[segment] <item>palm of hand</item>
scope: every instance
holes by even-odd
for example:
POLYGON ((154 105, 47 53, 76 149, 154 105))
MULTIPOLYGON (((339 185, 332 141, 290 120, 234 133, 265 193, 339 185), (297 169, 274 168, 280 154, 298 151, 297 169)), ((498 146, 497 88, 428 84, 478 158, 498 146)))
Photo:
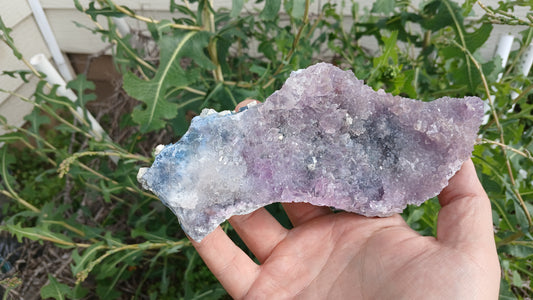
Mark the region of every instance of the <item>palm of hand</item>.
POLYGON ((290 298, 313 299, 487 299, 497 298, 499 283, 499 266, 493 239, 490 203, 476 177, 473 165, 469 160, 450 181, 450 185, 439 196, 442 208, 439 214, 437 237, 423 237, 411 229, 399 215, 386 218, 368 218, 348 213, 333 214, 329 209, 300 203, 284 204, 285 209, 294 226, 292 230, 284 229, 264 208, 245 216, 235 216, 229 221, 257 258, 261 265, 256 264, 230 240, 220 228, 199 243, 193 243, 210 269, 234 298, 261 299, 286 299, 290 298))

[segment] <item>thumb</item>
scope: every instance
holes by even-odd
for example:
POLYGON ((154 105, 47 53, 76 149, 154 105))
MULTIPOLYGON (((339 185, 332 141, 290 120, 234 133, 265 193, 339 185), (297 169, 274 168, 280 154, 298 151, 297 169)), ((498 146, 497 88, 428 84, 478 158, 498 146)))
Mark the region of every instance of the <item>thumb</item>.
POLYGON ((439 195, 439 201, 442 207, 439 213, 437 228, 437 239, 441 242, 455 247, 476 245, 476 247, 490 247, 495 249, 491 206, 490 201, 481 184, 476 174, 475 168, 470 158, 463 165, 459 171, 450 179, 449 184, 439 195))

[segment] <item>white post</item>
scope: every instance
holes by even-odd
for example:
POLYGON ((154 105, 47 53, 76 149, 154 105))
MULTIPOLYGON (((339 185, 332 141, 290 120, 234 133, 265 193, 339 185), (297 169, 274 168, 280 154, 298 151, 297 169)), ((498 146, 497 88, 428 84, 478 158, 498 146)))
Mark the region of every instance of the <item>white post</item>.
MULTIPOLYGON (((521 57, 518 65, 518 69, 519 73, 525 76, 527 76, 528 75, 533 63, 533 43, 531 43, 521 57)), ((511 99, 515 99, 520 95, 514 91, 511 92, 511 99)))
MULTIPOLYGON (((76 94, 71 90, 66 88, 66 84, 64 80, 61 76, 48 60, 44 54, 37 54, 30 59, 30 64, 38 71, 46 75, 46 79, 49 84, 54 85, 58 85, 57 92, 58 95, 66 97, 74 103, 77 99, 76 94)), ((96 119, 87 111, 87 117, 91 127, 91 134, 98 142, 104 139, 110 140, 106 133, 96 119)), ((76 108, 77 115, 74 116, 82 122, 86 120, 84 120, 84 112, 80 106, 76 108)))
MULTIPOLYGON (((496 48, 495 56, 500 56, 502 60, 501 65, 503 67, 505 67, 507 63, 508 57, 511 51, 512 43, 513 45, 514 36, 510 34, 505 34, 500 37, 500 40, 497 49, 496 48)), ((497 81, 498 82, 500 81, 503 75, 503 72, 502 72, 498 74, 497 81)))
MULTIPOLYGON (((511 49, 514 40, 514 36, 510 34, 505 34, 501 36, 494 56, 499 56, 501 59, 501 65, 503 68, 506 66, 507 62, 511 49)), ((489 117, 488 113, 491 109, 488 103, 488 100, 485 100, 484 109, 485 113, 483 119, 482 124, 487 124, 489 117)), ((503 76, 503 72, 499 72, 498 76, 496 81, 499 82, 503 76)), ((489 95, 494 103, 495 99, 494 95, 489 95)), ((497 91, 493 86, 492 89, 493 91, 497 91)))
POLYGON ((50 25, 39 0, 27 0, 30 6, 37 24, 45 40, 52 55, 52 57, 60 72, 63 78, 65 78, 67 82, 72 80, 73 76, 69 68, 68 64, 64 58, 50 25))

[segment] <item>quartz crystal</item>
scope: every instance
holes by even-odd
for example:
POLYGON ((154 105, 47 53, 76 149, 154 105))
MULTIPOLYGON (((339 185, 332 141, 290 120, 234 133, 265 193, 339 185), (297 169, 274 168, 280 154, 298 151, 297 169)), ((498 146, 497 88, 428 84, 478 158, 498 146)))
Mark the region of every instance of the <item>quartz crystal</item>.
POLYGON ((306 69, 293 72, 282 88, 274 93, 261 104, 251 105, 237 113, 225 111, 219 113, 207 109, 193 119, 189 131, 175 144, 166 146, 160 151, 151 167, 141 169, 138 178, 144 188, 152 191, 176 214, 185 232, 198 242, 230 216, 246 214, 273 202, 302 202, 331 207, 368 216, 384 217, 401 212, 409 204, 418 205, 437 194, 448 184, 448 180, 470 156, 483 115, 483 102, 477 97, 455 98, 444 97, 431 102, 424 102, 387 94, 383 90, 375 91, 356 78, 351 71, 344 71, 330 64, 320 63, 306 69))

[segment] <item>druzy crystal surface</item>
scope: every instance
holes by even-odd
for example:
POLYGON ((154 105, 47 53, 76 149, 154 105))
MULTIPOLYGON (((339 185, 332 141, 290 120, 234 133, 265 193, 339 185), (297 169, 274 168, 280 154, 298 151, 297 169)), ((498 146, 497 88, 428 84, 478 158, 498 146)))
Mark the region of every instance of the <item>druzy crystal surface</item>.
POLYGON ((201 115, 193 119, 189 130, 177 143, 163 147, 150 168, 141 170, 138 177, 144 188, 151 190, 177 215, 184 231, 198 242, 232 215, 246 214, 273 202, 307 202, 315 205, 328 206, 368 216, 387 216, 401 212, 409 204, 419 204, 436 195, 447 185, 448 180, 471 154, 483 114, 483 103, 478 97, 454 98, 445 97, 431 102, 423 102, 391 95, 381 91, 376 92, 355 77, 353 73, 321 62, 304 70, 293 72, 282 88, 263 102, 238 113, 204 110, 201 115))

